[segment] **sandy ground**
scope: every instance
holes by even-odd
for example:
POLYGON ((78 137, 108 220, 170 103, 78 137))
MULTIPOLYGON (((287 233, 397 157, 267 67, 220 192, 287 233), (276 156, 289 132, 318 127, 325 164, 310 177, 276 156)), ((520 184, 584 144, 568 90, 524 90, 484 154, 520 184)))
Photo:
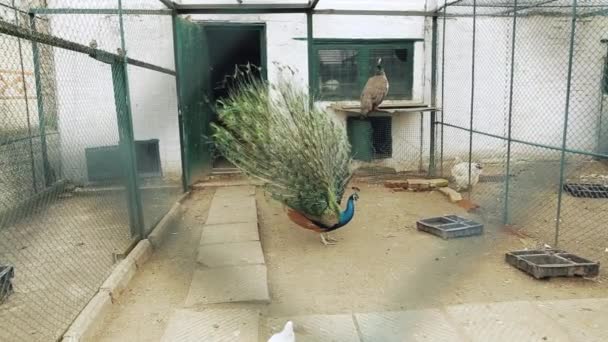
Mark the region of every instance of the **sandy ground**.
POLYGON ((504 252, 522 248, 535 243, 487 225, 484 236, 446 241, 416 230, 415 221, 421 218, 454 213, 469 216, 462 209, 450 203, 438 192, 426 193, 392 192, 387 188, 358 184, 362 191, 355 218, 349 225, 333 234, 340 240, 339 245, 328 248, 321 245, 315 235, 297 228, 286 218, 280 205, 262 196, 258 197, 261 220, 263 245, 267 259, 272 300, 268 312, 268 316, 276 316, 323 313, 361 312, 419 308, 464 303, 605 296, 607 284, 581 279, 559 279, 548 281, 537 281, 504 263, 504 252))
POLYGON ((110 313, 103 324, 103 328, 96 340, 101 341, 158 341, 162 335, 173 309, 182 306, 188 291, 196 261, 197 252, 203 225, 206 219, 213 192, 213 190, 195 192, 185 203, 185 212, 180 223, 169 232, 166 241, 162 246, 136 275, 125 292, 113 306, 110 313))
MULTIPOLYGON (((350 224, 334 233, 339 242, 336 246, 324 247, 316 234, 299 228, 288 220, 281 205, 259 193, 258 198, 261 237, 269 273, 269 283, 272 301, 269 305, 258 306, 266 317, 314 314, 329 314, 421 308, 463 303, 600 297, 606 295, 607 284, 586 279, 555 279, 548 281, 538 281, 504 264, 505 251, 522 248, 535 242, 486 226, 486 234, 480 237, 445 241, 414 229, 416 220, 425 217, 455 213, 467 216, 459 207, 450 203, 439 193, 393 192, 379 185, 357 184, 362 190, 355 218, 350 224)), ((180 225, 171 234, 167 242, 135 277, 128 290, 113 308, 97 341, 159 341, 173 309, 182 307, 192 275, 201 230, 213 191, 196 192, 186 203, 187 210, 180 225)))

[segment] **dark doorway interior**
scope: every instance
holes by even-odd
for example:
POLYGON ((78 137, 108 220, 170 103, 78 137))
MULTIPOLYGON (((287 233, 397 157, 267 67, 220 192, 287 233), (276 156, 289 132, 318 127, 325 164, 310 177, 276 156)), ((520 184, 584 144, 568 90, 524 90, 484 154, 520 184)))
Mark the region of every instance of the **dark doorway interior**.
MULTIPOLYGON (((250 69, 256 77, 263 77, 266 67, 264 57, 265 42, 264 35, 264 26, 260 25, 228 25, 213 25, 205 27, 209 49, 211 93, 214 102, 225 98, 234 84, 235 68, 239 68, 244 71, 247 64, 258 67, 250 69)), ((229 168, 234 167, 226 160, 222 156, 216 155, 213 164, 214 168, 229 168)), ((217 117, 214 113, 214 121, 217 121, 217 117)))

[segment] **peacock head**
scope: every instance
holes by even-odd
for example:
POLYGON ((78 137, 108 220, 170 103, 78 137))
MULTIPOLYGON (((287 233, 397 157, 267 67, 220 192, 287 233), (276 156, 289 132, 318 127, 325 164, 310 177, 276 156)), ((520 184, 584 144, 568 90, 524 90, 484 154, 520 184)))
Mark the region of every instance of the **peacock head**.
POLYGON ((357 187, 352 187, 352 189, 354 192, 351 196, 351 198, 355 201, 357 201, 359 199, 359 195, 360 189, 357 187))
POLYGON ((376 65, 377 71, 376 69, 376 74, 382 74, 384 71, 382 65, 382 58, 378 58, 377 63, 377 67, 376 65))

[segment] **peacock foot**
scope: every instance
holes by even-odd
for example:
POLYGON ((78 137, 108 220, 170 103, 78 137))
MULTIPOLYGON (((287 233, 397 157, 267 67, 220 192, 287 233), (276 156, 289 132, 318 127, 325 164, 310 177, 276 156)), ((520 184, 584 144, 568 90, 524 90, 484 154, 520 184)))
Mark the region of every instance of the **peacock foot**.
POLYGON ((327 246, 330 245, 336 245, 337 241, 336 239, 332 238, 326 233, 321 233, 320 235, 322 243, 327 246))

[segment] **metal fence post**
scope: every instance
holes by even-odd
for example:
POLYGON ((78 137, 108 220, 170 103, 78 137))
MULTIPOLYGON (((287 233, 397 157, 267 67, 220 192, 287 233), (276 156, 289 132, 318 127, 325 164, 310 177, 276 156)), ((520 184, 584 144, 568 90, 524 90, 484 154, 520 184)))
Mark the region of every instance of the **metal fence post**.
MULTIPOLYGON (((432 31, 431 38, 432 42, 431 51, 431 107, 436 107, 437 85, 437 46, 437 33, 438 19, 436 15, 432 17, 432 31)), ((430 153, 429 168, 428 172, 429 176, 435 176, 436 172, 435 168, 436 140, 436 111, 434 110, 430 112, 430 153)))
MULTIPOLYGON (((605 152, 602 145, 602 129, 604 124, 602 119, 604 111, 604 93, 606 89, 608 80, 606 76, 608 71, 608 48, 606 54, 602 60, 603 64, 602 72, 602 76, 600 82, 599 101, 600 105, 599 112, 597 127, 597 132, 595 153, 600 154, 605 152)), ((608 40, 602 39, 599 41, 607 47, 608 47, 608 40)), ((594 157, 595 160, 603 160, 600 158, 594 157)))
POLYGON ((510 224, 509 211, 509 201, 510 171, 512 135, 512 118, 513 100, 514 78, 514 64, 516 41, 517 6, 517 0, 514 1, 511 48, 511 60, 509 86, 509 94, 508 117, 507 147, 506 167, 504 200, 503 215, 503 224, 510 224))
POLYGON ((185 193, 188 189, 189 179, 187 155, 186 150, 187 146, 184 125, 184 121, 182 108, 183 108, 181 92, 180 79, 179 75, 181 68, 179 60, 179 48, 178 41, 179 37, 177 31, 177 14, 174 9, 172 12, 172 30, 173 38, 174 58, 174 62, 176 73, 175 75, 176 85, 178 112, 178 125, 180 144, 180 151, 182 174, 182 188, 185 193))
MULTIPOLYGON (((37 184, 36 176, 35 159, 33 147, 33 137, 32 132, 30 111, 28 95, 29 95, 26 83, 22 42, 21 38, 17 39, 18 46, 20 66, 20 70, 22 83, 22 89, 24 96, 25 109, 26 113, 27 125, 29 148, 30 163, 32 176, 32 186, 35 193, 39 191, 37 184)), ((19 13, 15 5, 15 0, 13 0, 11 4, 14 9, 15 17, 15 21, 18 26, 19 24, 19 13)))
MULTIPOLYGON (((46 120, 44 104, 44 100, 42 82, 40 62, 40 54, 37 41, 31 41, 32 47, 33 61, 36 91, 40 138, 41 142, 41 149, 43 165, 43 173, 45 185, 47 187, 51 186, 55 180, 55 176, 49 163, 46 130, 46 120)), ((30 14, 30 28, 36 33, 36 19, 34 14, 30 14)))
POLYGON ((477 5, 476 0, 473 0, 473 16, 472 39, 472 50, 471 73, 471 100, 470 107, 469 140, 468 179, 469 189, 467 193, 468 198, 470 199, 472 190, 471 184, 472 164, 473 135, 474 101, 475 79, 475 54, 476 32, 476 15, 477 5))
POLYGON ((307 27, 307 52, 308 56, 307 60, 308 64, 308 85, 309 105, 312 110, 314 104, 314 100, 313 77, 314 79, 313 70, 313 17, 313 11, 311 10, 306 11, 307 27))
POLYGON ((561 153, 560 158, 560 173, 558 194, 555 233, 554 246, 558 247, 559 237, 560 222, 562 203, 562 190, 564 182, 565 166, 565 157, 567 146, 568 119, 569 117, 571 89, 572 69, 574 49, 574 45, 576 26, 577 4, 577 0, 573 0, 571 23, 570 41, 569 48, 567 79, 566 92, 566 99, 562 137, 561 153))
POLYGON ((441 111, 440 118, 441 122, 440 135, 441 144, 440 149, 440 176, 443 177, 444 165, 443 166, 444 158, 444 124, 445 102, 444 103, 445 95, 445 52, 446 30, 446 25, 447 9, 448 5, 444 5, 443 17, 442 38, 441 77, 441 111))
POLYGON ((144 238, 144 227, 142 205, 138 184, 133 130, 131 116, 131 112, 126 90, 128 86, 126 75, 125 64, 121 62, 114 62, 111 66, 116 110, 119 135, 119 144, 123 163, 125 167, 126 187, 130 223, 131 235, 144 238))
POLYGON ((124 30, 124 25, 122 9, 122 1, 118 0, 120 34, 121 42, 121 49, 124 56, 124 61, 117 61, 112 63, 112 70, 114 93, 118 124, 120 148, 126 168, 127 191, 131 232, 132 236, 137 236, 141 239, 145 238, 145 230, 143 214, 143 207, 140 190, 138 183, 137 167, 135 149, 135 142, 130 101, 128 74, 128 64, 124 30))

